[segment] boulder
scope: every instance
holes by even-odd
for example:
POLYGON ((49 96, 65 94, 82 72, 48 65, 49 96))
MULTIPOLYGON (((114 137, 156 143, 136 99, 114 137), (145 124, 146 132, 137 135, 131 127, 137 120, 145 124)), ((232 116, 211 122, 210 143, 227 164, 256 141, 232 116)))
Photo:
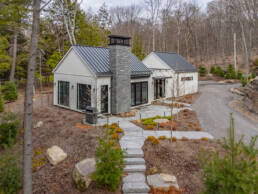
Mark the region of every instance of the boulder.
POLYGON ((91 177, 92 173, 96 171, 96 163, 95 158, 88 158, 86 159, 85 159, 76 164, 75 167, 73 171, 73 179, 76 184, 77 188, 81 191, 85 191, 89 186, 92 180, 91 177))
POLYGON ((38 121, 34 127, 35 128, 39 128, 43 125, 43 121, 38 121))
POLYGON ((179 189, 179 187, 175 176, 167 174, 165 174, 161 173, 161 174, 148 175, 147 177, 147 181, 150 186, 155 189, 161 189, 167 191, 169 191, 170 187, 173 186, 178 189, 179 189))
POLYGON ((67 155, 60 147, 56 146, 52 146, 51 148, 47 149, 47 157, 49 161, 52 165, 56 165, 62 161, 67 157, 67 155))
POLYGON ((244 99, 243 101, 250 111, 254 112, 254 113, 258 114, 258 76, 256 76, 256 78, 250 82, 250 83, 245 86, 243 90, 244 94, 244 99))

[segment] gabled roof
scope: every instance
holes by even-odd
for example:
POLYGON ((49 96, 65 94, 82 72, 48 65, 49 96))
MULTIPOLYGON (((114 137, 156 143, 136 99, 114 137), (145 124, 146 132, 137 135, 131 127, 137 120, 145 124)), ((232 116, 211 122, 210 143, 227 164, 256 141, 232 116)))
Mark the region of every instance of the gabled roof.
POLYGON ((176 53, 161 52, 155 51, 153 52, 164 62, 176 72, 197 72, 197 68, 195 67, 184 59, 182 56, 176 53))
MULTIPOLYGON (((94 47, 77 45, 73 45, 74 50, 76 51, 93 72, 97 75, 111 75, 110 66, 109 56, 109 52, 108 48, 100 47, 94 47)), ((132 52, 131 55, 131 76, 148 76, 152 73, 151 72, 132 52)))

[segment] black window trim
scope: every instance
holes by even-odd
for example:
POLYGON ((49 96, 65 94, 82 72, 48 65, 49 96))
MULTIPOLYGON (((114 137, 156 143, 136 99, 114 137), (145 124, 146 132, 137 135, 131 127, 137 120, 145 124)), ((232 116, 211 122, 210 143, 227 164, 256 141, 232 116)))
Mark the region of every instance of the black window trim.
MULTIPOLYGON (((131 107, 137 106, 145 104, 149 103, 148 102, 149 95, 148 92, 149 88, 148 90, 148 81, 141 81, 143 82, 132 82, 131 85, 131 91, 132 89, 132 85, 134 84, 135 85, 134 88, 135 97, 134 100, 134 105, 132 105, 132 100, 131 103, 131 107), (140 90, 141 94, 141 102, 140 104, 136 104, 136 84, 139 84, 140 83, 141 87, 141 92, 140 90), (147 99, 146 103, 143 103, 142 100, 143 102, 142 97, 143 99, 142 94, 143 94, 142 90, 143 86, 142 88, 143 83, 147 84, 147 99)), ((131 93, 132 95, 132 90, 131 93)))

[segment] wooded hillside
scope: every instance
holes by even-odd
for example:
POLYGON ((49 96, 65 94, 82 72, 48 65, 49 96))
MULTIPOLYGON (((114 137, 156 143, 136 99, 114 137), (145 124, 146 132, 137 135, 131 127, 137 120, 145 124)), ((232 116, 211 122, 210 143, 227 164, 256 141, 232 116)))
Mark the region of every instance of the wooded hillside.
MULTIPOLYGON (((110 33, 132 36, 132 51, 141 59, 154 50, 173 52, 179 53, 195 65, 226 65, 233 62, 233 53, 234 49, 233 38, 234 32, 236 35, 236 47, 238 63, 242 70, 249 71, 249 64, 258 57, 258 0, 214 0, 210 2, 205 10, 190 1, 170 0, 145 0, 143 4, 137 4, 126 7, 107 7, 104 3, 96 13, 89 10, 83 10, 79 0, 51 0, 41 13, 39 45, 37 60, 36 79, 39 86, 40 80, 45 84, 51 83, 53 79, 51 71, 73 43, 92 46, 107 46, 107 37, 110 33)), ((23 1, 15 0, 0 0, 0 80, 17 80, 20 84, 24 84, 26 79, 29 51, 29 46, 31 30, 32 5, 30 0, 23 1)))

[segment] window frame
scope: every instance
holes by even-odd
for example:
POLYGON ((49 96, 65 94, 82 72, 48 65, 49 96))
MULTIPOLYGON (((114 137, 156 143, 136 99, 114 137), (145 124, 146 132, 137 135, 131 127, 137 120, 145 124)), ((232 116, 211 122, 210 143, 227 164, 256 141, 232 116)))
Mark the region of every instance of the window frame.
MULTIPOLYGON (((58 101, 57 99, 58 105, 59 105, 67 107, 70 107, 70 82, 61 80, 58 80, 58 101), (68 84, 64 86, 62 86, 62 89, 68 89, 68 101, 67 105, 66 103, 61 103, 61 90, 60 92, 61 84, 68 84)), ((63 95, 65 93, 63 92, 62 92, 63 95)), ((62 101, 65 101, 64 98, 62 101)))
POLYGON ((132 82, 131 85, 131 105, 132 107, 134 106, 138 106, 143 104, 147 104, 148 102, 149 95, 148 94, 148 81, 144 81, 142 82, 132 82), (136 93, 137 85, 140 85, 140 102, 138 103, 136 103, 137 99, 136 101, 137 94, 136 93), (145 102, 143 99, 143 84, 146 84, 147 87, 146 88, 147 92, 146 90, 147 97, 146 95, 147 98, 145 102), (134 91, 134 95, 133 95, 132 95, 133 93, 134 91), (133 96, 135 97, 133 98, 132 96, 133 96))

